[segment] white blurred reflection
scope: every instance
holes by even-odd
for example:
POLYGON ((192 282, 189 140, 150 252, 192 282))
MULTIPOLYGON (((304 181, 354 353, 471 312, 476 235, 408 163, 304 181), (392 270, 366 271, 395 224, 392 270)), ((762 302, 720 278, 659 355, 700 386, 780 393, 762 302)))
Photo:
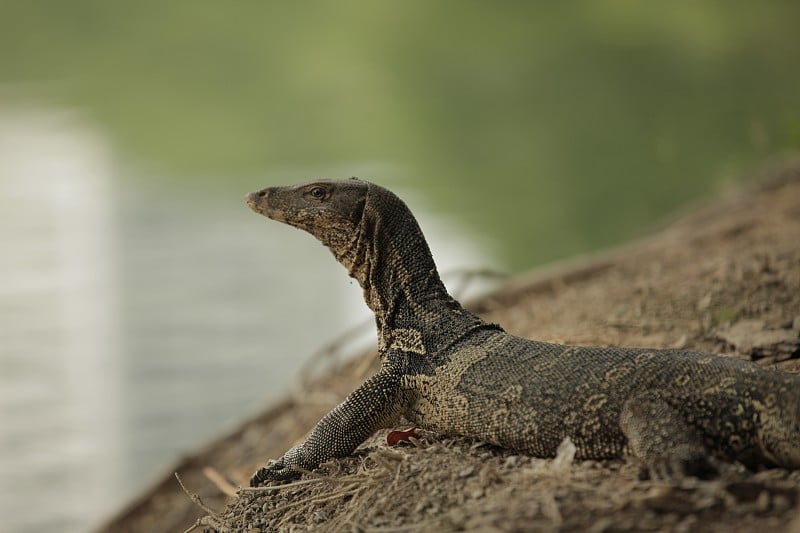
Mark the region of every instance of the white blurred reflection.
POLYGON ((0 503, 0 514, 7 524, 22 530, 38 531, 45 527, 76 528, 105 506, 119 499, 121 454, 119 424, 118 324, 113 246, 114 226, 109 155, 104 142, 70 113, 19 111, 0 113, 0 318, 0 473, 4 485, 0 503), (31 509, 34 500, 49 502, 31 509))
MULTIPOLYGON (((81 531, 107 517, 161 473, 180 454, 196 448, 286 391, 309 356, 332 338, 370 317, 359 289, 323 246, 310 236, 255 215, 244 206, 242 186, 222 184, 211 196, 195 189, 188 180, 144 178, 118 163, 107 141, 72 113, 18 110, 0 114, 0 516, 11 531, 81 531)), ((442 270, 486 265, 478 250, 445 221, 422 213, 421 221, 442 270)), ((288 181, 277 175, 254 179, 250 190, 288 181)), ((367 326, 366 337, 374 345, 374 331, 367 326)), ((416 201, 412 192, 400 190, 401 196, 416 201)), ((410 202, 417 213, 422 201, 410 202)))

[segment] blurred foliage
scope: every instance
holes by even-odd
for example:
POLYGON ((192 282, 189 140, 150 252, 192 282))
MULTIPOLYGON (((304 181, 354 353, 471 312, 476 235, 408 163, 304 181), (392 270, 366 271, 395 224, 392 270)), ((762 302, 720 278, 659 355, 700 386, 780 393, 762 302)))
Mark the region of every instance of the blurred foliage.
POLYGON ((434 206, 457 217, 505 264, 515 270, 635 236, 678 205, 738 178, 765 156, 800 146, 800 2, 679 0, 667 3, 625 1, 523 2, 431 1, 381 2, 113 2, 94 0, 2 2, 0 10, 0 81, 47 102, 79 108, 104 129, 125 156, 193 186, 240 191, 262 174, 264 183, 296 181, 313 175, 353 174, 420 192, 434 206))

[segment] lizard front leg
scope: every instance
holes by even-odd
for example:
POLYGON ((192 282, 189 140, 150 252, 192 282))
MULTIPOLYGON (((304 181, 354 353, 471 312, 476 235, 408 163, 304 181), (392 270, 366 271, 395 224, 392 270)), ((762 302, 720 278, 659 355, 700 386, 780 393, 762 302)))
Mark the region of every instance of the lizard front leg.
POLYGON ((290 449, 280 459, 271 461, 266 466, 259 469, 251 478, 250 485, 255 487, 267 481, 284 481, 300 476, 295 467, 309 470, 330 459, 349 455, 365 440, 377 430, 393 424, 405 410, 407 403, 402 393, 400 385, 400 374, 389 369, 384 369, 366 381, 320 421, 315 427, 305 442, 290 449))

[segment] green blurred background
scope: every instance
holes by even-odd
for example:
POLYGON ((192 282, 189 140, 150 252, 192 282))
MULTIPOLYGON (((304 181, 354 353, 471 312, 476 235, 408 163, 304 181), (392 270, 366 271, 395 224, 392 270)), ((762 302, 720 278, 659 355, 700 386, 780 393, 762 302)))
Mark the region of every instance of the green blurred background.
POLYGON ((282 2, 28 2, 6 3, 0 25, 0 81, 33 84, 37 98, 78 108, 105 130, 123 155, 184 186, 228 190, 252 175, 282 168, 285 182, 305 178, 309 168, 323 175, 348 175, 365 168, 380 170, 367 177, 390 184, 404 181, 442 211, 450 212, 511 271, 629 238, 683 203, 740 177, 765 155, 800 146, 800 40, 797 35, 800 7, 796 2, 688 1, 665 4, 630 1, 594 2, 282 2))
POLYGON ((210 2, 0 1, 0 348, 0 514, 10 531, 82 531, 109 514, 183 454, 285 392, 298 370, 323 343, 368 315, 358 292, 324 249, 308 237, 253 215, 243 207, 243 193, 273 184, 356 175, 396 189, 419 216, 442 269, 495 267, 512 273, 630 239, 654 229, 675 209, 746 179, 764 160, 792 153, 800 147, 800 3, 791 1, 672 1, 475 2, 469 1, 210 2))

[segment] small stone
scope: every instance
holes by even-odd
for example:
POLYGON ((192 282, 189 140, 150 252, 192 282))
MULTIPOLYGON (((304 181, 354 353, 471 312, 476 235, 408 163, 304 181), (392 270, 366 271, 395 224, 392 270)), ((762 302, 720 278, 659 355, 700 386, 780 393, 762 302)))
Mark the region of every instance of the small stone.
POLYGON ((568 436, 562 442, 557 449, 557 454, 551 463, 553 468, 560 469, 569 467, 573 463, 577 448, 568 436))
POLYGON ((466 478, 472 476, 474 473, 475 469, 474 465, 470 465, 461 470, 458 474, 459 479, 460 478, 466 478))
POLYGON ((688 338, 686 334, 682 334, 676 341, 672 343, 671 348, 678 349, 683 349, 685 348, 687 344, 688 338))
MULTIPOLYGON (((788 509, 792 507, 792 503, 788 497, 782 494, 775 494, 772 499, 772 507, 775 512, 780 513, 787 511, 788 509)), ((797 520, 798 524, 800 524, 800 520, 797 520)))
POLYGON ((469 493, 470 498, 475 499, 479 499, 483 497, 485 492, 483 488, 477 488, 469 493))
POLYGON ((450 522, 455 528, 460 529, 467 520, 467 513, 462 509, 456 508, 451 510, 448 514, 448 518, 450 522))
POLYGON ((768 511, 770 507, 770 496, 767 490, 762 490, 759 494, 755 502, 755 506, 758 512, 763 513, 768 511))

